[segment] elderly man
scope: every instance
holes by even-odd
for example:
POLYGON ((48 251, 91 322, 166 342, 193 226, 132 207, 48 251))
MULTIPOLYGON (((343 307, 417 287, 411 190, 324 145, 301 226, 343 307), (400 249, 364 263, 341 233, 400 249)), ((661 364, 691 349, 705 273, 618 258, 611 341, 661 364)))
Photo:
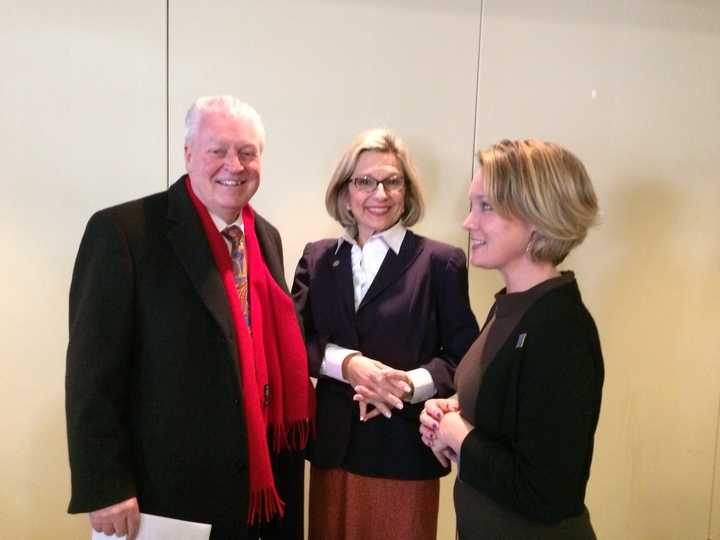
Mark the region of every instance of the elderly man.
POLYGON ((70 293, 70 338, 67 357, 66 390, 67 427, 72 480, 71 513, 88 512, 94 530, 135 538, 142 512, 212 525, 211 539, 302 538, 303 449, 307 440, 314 404, 302 337, 284 279, 281 242, 278 231, 247 204, 259 187, 265 134, 256 110, 230 96, 198 98, 186 117, 185 158, 187 173, 164 192, 100 211, 90 218, 77 256, 70 293))

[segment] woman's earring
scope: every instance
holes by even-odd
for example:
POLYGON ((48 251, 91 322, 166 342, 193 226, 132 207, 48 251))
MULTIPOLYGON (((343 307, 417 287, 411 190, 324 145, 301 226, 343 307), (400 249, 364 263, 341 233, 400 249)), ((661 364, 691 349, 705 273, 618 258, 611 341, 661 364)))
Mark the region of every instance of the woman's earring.
POLYGON ((532 255, 531 250, 534 244, 535 240, 535 232, 534 230, 531 234, 527 244, 525 252, 531 255, 532 255))

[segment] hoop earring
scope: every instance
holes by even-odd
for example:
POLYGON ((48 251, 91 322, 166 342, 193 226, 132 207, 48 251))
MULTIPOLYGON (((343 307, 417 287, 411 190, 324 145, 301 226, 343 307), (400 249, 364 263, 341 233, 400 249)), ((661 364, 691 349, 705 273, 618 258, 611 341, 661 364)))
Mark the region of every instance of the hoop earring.
POLYGON ((526 246, 525 252, 531 256, 532 256, 531 249, 533 248, 535 241, 536 237, 535 235, 535 231, 533 231, 530 236, 530 237, 526 246))

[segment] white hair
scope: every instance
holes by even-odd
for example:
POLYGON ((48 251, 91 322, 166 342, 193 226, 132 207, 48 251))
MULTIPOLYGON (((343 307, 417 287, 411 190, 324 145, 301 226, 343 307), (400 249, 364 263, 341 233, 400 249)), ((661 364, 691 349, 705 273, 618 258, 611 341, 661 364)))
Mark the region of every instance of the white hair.
POLYGON ((258 138, 260 153, 264 148, 266 139, 265 130, 260 115, 253 107, 233 96, 227 95, 222 96, 206 96, 198 98, 192 105, 188 111, 185 118, 185 145, 189 144, 196 133, 201 120, 205 114, 213 112, 224 112, 234 117, 248 122, 253 128, 258 138))

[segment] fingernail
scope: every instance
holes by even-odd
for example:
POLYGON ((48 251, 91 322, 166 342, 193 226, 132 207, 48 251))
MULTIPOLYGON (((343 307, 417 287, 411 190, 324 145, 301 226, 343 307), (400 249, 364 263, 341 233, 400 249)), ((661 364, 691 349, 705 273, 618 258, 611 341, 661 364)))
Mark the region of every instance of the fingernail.
POLYGON ((365 421, 365 417, 364 416, 360 416, 360 421, 363 422, 365 421))
POLYGON ((392 415, 390 411, 387 412, 383 414, 388 418, 391 418, 392 415))
POLYGON ((406 393, 410 393, 411 391, 411 387, 406 385, 404 388, 404 390, 406 393))
POLYGON ((401 403, 397 404, 396 403, 396 407, 398 410, 402 410, 403 408, 403 404, 401 403))

